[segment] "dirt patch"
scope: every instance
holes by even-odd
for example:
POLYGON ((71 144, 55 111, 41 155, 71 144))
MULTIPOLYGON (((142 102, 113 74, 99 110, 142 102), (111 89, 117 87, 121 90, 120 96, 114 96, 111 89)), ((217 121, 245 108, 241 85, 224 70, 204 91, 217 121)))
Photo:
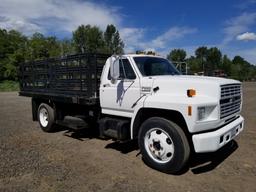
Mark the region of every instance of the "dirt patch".
POLYGON ((92 136, 89 131, 71 132, 65 130, 54 133, 45 133, 40 130, 38 123, 31 121, 31 103, 29 98, 18 96, 17 92, 0 93, 0 191, 90 191, 175 191, 210 191, 214 192, 219 191, 256 191, 256 128, 256 83, 243 83, 243 109, 242 113, 245 118, 245 128, 240 137, 221 150, 216 153, 203 154, 195 156, 191 159, 189 168, 185 170, 180 176, 168 175, 154 170, 146 166, 141 159, 136 142, 122 143, 117 143, 110 140, 100 140, 92 136))

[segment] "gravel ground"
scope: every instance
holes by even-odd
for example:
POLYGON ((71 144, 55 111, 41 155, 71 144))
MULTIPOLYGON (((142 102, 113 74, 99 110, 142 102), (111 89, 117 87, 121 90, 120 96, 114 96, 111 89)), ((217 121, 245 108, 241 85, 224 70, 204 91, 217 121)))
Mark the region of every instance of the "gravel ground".
POLYGON ((246 121, 244 132, 233 142, 218 152, 195 156, 191 159, 189 168, 179 175, 169 175, 154 170, 146 166, 141 159, 137 145, 133 142, 125 143, 118 143, 111 140, 101 140, 94 137, 91 131, 87 130, 74 132, 66 130, 59 131, 54 133, 45 133, 40 130, 38 123, 31 120, 31 102, 29 98, 23 97, 19 97, 17 92, 0 93, 0 191, 40 191, 44 191, 48 192, 55 191, 127 191, 184 191, 182 192, 196 191, 205 192, 203 191, 217 192, 240 191, 256 192, 256 132, 255 128, 256 124, 256 83, 245 83, 243 86, 244 94, 243 115, 246 121))

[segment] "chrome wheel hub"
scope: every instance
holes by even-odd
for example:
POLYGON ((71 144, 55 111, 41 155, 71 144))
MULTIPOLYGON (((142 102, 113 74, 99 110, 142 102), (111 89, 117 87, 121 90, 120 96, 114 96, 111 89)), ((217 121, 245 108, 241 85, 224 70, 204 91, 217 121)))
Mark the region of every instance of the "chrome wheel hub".
POLYGON ((165 163, 171 160, 174 154, 174 145, 170 136, 163 130, 159 128, 153 128, 149 130, 148 130, 144 138, 144 142, 145 148, 150 157, 155 161, 159 163, 165 163))
POLYGON ((48 125, 48 120, 49 116, 48 118, 48 113, 46 109, 45 108, 41 108, 39 114, 39 119, 42 126, 45 127, 48 125))

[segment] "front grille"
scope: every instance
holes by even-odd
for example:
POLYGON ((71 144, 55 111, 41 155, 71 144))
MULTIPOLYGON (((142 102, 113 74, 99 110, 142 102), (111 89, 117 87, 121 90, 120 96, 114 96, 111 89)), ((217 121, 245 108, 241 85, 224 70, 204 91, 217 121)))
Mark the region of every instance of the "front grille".
POLYGON ((240 111, 241 101, 241 85, 239 84, 229 84, 225 85, 223 85, 221 86, 221 90, 220 109, 220 117, 221 119, 236 113, 240 111))

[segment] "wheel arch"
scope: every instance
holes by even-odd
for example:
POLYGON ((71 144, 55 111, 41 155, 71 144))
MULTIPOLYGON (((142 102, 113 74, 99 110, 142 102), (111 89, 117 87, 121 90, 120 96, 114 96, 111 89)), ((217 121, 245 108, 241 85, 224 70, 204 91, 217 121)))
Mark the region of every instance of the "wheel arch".
POLYGON ((131 135, 132 139, 133 139, 137 138, 141 125, 145 120, 151 117, 162 117, 167 119, 175 123, 180 126, 186 135, 190 143, 191 138, 191 134, 189 133, 187 124, 181 112, 174 110, 163 109, 153 108, 142 108, 138 110, 131 126, 131 135))

